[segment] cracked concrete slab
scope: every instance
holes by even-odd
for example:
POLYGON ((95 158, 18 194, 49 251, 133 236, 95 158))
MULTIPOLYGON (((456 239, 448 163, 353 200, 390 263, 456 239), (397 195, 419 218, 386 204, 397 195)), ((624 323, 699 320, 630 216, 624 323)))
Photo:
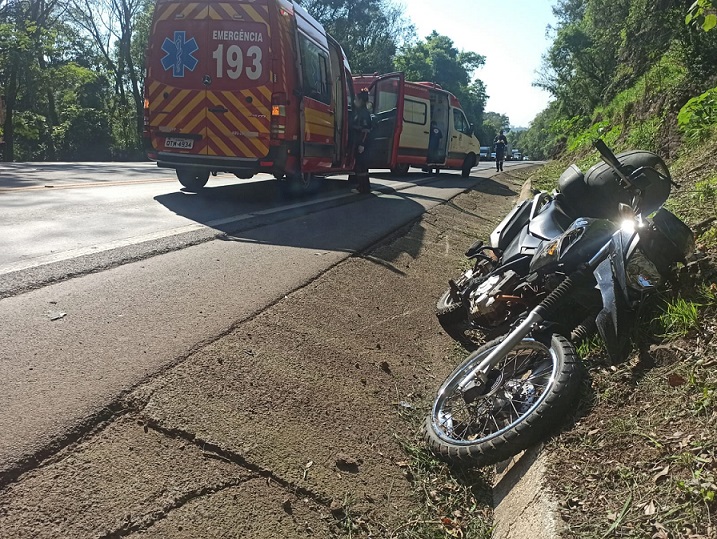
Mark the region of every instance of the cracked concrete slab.
POLYGON ((255 474, 203 453, 201 449, 182 440, 172 439, 138 424, 137 418, 130 415, 117 420, 85 442, 65 450, 51 462, 23 476, 22 481, 8 486, 0 500, 0 528, 2 537, 39 539, 65 537, 108 537, 125 535, 135 528, 149 526, 189 501, 250 480, 255 474))
MULTIPOLYGON (((409 439, 412 434, 399 419, 400 401, 405 406, 416 398, 415 391, 428 392, 433 384, 425 375, 441 360, 434 347, 437 330, 426 332, 407 303, 390 301, 376 303, 374 285, 366 285, 363 290, 344 291, 335 284, 376 270, 376 266, 364 260, 353 260, 332 271, 331 278, 313 284, 241 327, 237 332, 205 348, 154 385, 144 416, 152 425, 193 436, 216 445, 289 484, 312 491, 322 500, 341 500, 349 494, 357 512, 371 512, 377 522, 399 525, 414 503, 404 471, 397 463, 406 458, 395 436, 409 439), (408 332, 412 326, 411 345, 394 336, 408 332), (338 456, 343 454, 357 461, 355 466, 346 466, 338 456), (360 316, 372 310, 375 316, 360 316), (330 304, 331 317, 325 316, 330 304)), ((422 309, 427 324, 435 324, 430 304, 422 309)), ((406 277, 395 276, 396 286, 406 285, 406 277)), ((380 283, 384 287, 391 278, 386 275, 380 283)))
POLYGON ((261 477, 224 489, 209 496, 193 499, 168 515, 150 528, 137 532, 136 537, 151 537, 157 539, 223 539, 229 537, 245 537, 255 539, 297 538, 308 537, 319 539, 337 536, 335 519, 328 508, 307 498, 300 498, 261 477))

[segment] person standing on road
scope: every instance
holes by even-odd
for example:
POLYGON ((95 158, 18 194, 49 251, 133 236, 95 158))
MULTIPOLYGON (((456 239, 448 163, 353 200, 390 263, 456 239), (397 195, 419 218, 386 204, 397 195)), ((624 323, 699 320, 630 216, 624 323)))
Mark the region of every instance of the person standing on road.
POLYGON ((363 89, 355 96, 351 126, 353 143, 352 144, 355 159, 354 164, 354 169, 355 179, 359 193, 370 193, 370 182, 368 172, 368 157, 367 146, 369 142, 369 136, 372 126, 372 122, 371 115, 367 107, 369 94, 367 89, 363 89))
POLYGON ((496 158, 496 171, 503 171, 503 164, 505 157, 505 153, 508 143, 507 139, 504 134, 504 130, 500 130, 499 135, 494 139, 494 143, 496 158))

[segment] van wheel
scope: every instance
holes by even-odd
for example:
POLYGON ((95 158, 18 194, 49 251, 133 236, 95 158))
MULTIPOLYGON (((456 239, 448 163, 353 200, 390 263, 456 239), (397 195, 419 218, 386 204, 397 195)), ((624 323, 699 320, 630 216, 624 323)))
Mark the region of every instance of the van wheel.
POLYGON ((407 174, 408 171, 410 166, 409 164, 398 164, 397 166, 391 169, 391 173, 395 175, 403 175, 407 174))
POLYGON ((470 176, 471 169, 475 166, 476 162, 476 157, 473 153, 466 156, 461 172, 462 177, 466 178, 470 176))
POLYGON ((210 172, 206 170, 186 168, 181 168, 176 170, 177 177, 179 181, 184 187, 187 190, 191 192, 198 192, 207 184, 210 172))

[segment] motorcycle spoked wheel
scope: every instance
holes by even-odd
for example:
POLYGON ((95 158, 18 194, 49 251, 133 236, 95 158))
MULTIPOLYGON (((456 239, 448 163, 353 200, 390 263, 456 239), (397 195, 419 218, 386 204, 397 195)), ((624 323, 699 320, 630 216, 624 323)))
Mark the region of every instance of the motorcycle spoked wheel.
POLYGON ((474 352, 449 376, 441 387, 430 414, 423 423, 424 439, 433 453, 447 462, 485 466, 502 461, 537 443, 572 411, 580 390, 583 369, 574 347, 565 337, 555 334, 550 337, 549 346, 539 341, 527 338, 521 341, 489 374, 486 388, 481 395, 468 402, 458 387, 474 367, 482 361, 503 338, 496 339, 484 345, 474 352))

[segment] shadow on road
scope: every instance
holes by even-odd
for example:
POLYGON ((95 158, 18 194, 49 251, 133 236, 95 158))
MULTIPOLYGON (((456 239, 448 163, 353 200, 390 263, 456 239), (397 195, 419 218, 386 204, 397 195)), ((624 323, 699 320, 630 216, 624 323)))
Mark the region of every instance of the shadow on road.
MULTIPOLYGON (((312 193, 297 197, 287 196, 278 181, 240 182, 229 185, 212 186, 210 182, 199 194, 180 191, 156 196, 155 200, 176 214, 224 233, 222 240, 279 245, 327 251, 353 252, 378 240, 389 232, 410 222, 425 212, 424 201, 446 203, 458 211, 479 219, 485 219, 480 214, 457 206, 451 201, 445 202, 443 198, 405 189, 407 184, 423 185, 441 189, 445 188, 478 191, 491 195, 510 197, 518 193, 491 179, 478 177, 463 178, 457 174, 428 175, 420 172, 400 176, 372 174, 372 178, 389 178, 397 184, 391 185, 373 183, 374 196, 358 195, 346 179, 329 177, 317 181, 316 188, 312 193), (393 196, 376 196, 377 193, 393 196)), ((406 245, 406 253, 413 257, 418 255, 423 238, 413 238, 419 240, 406 245)))

